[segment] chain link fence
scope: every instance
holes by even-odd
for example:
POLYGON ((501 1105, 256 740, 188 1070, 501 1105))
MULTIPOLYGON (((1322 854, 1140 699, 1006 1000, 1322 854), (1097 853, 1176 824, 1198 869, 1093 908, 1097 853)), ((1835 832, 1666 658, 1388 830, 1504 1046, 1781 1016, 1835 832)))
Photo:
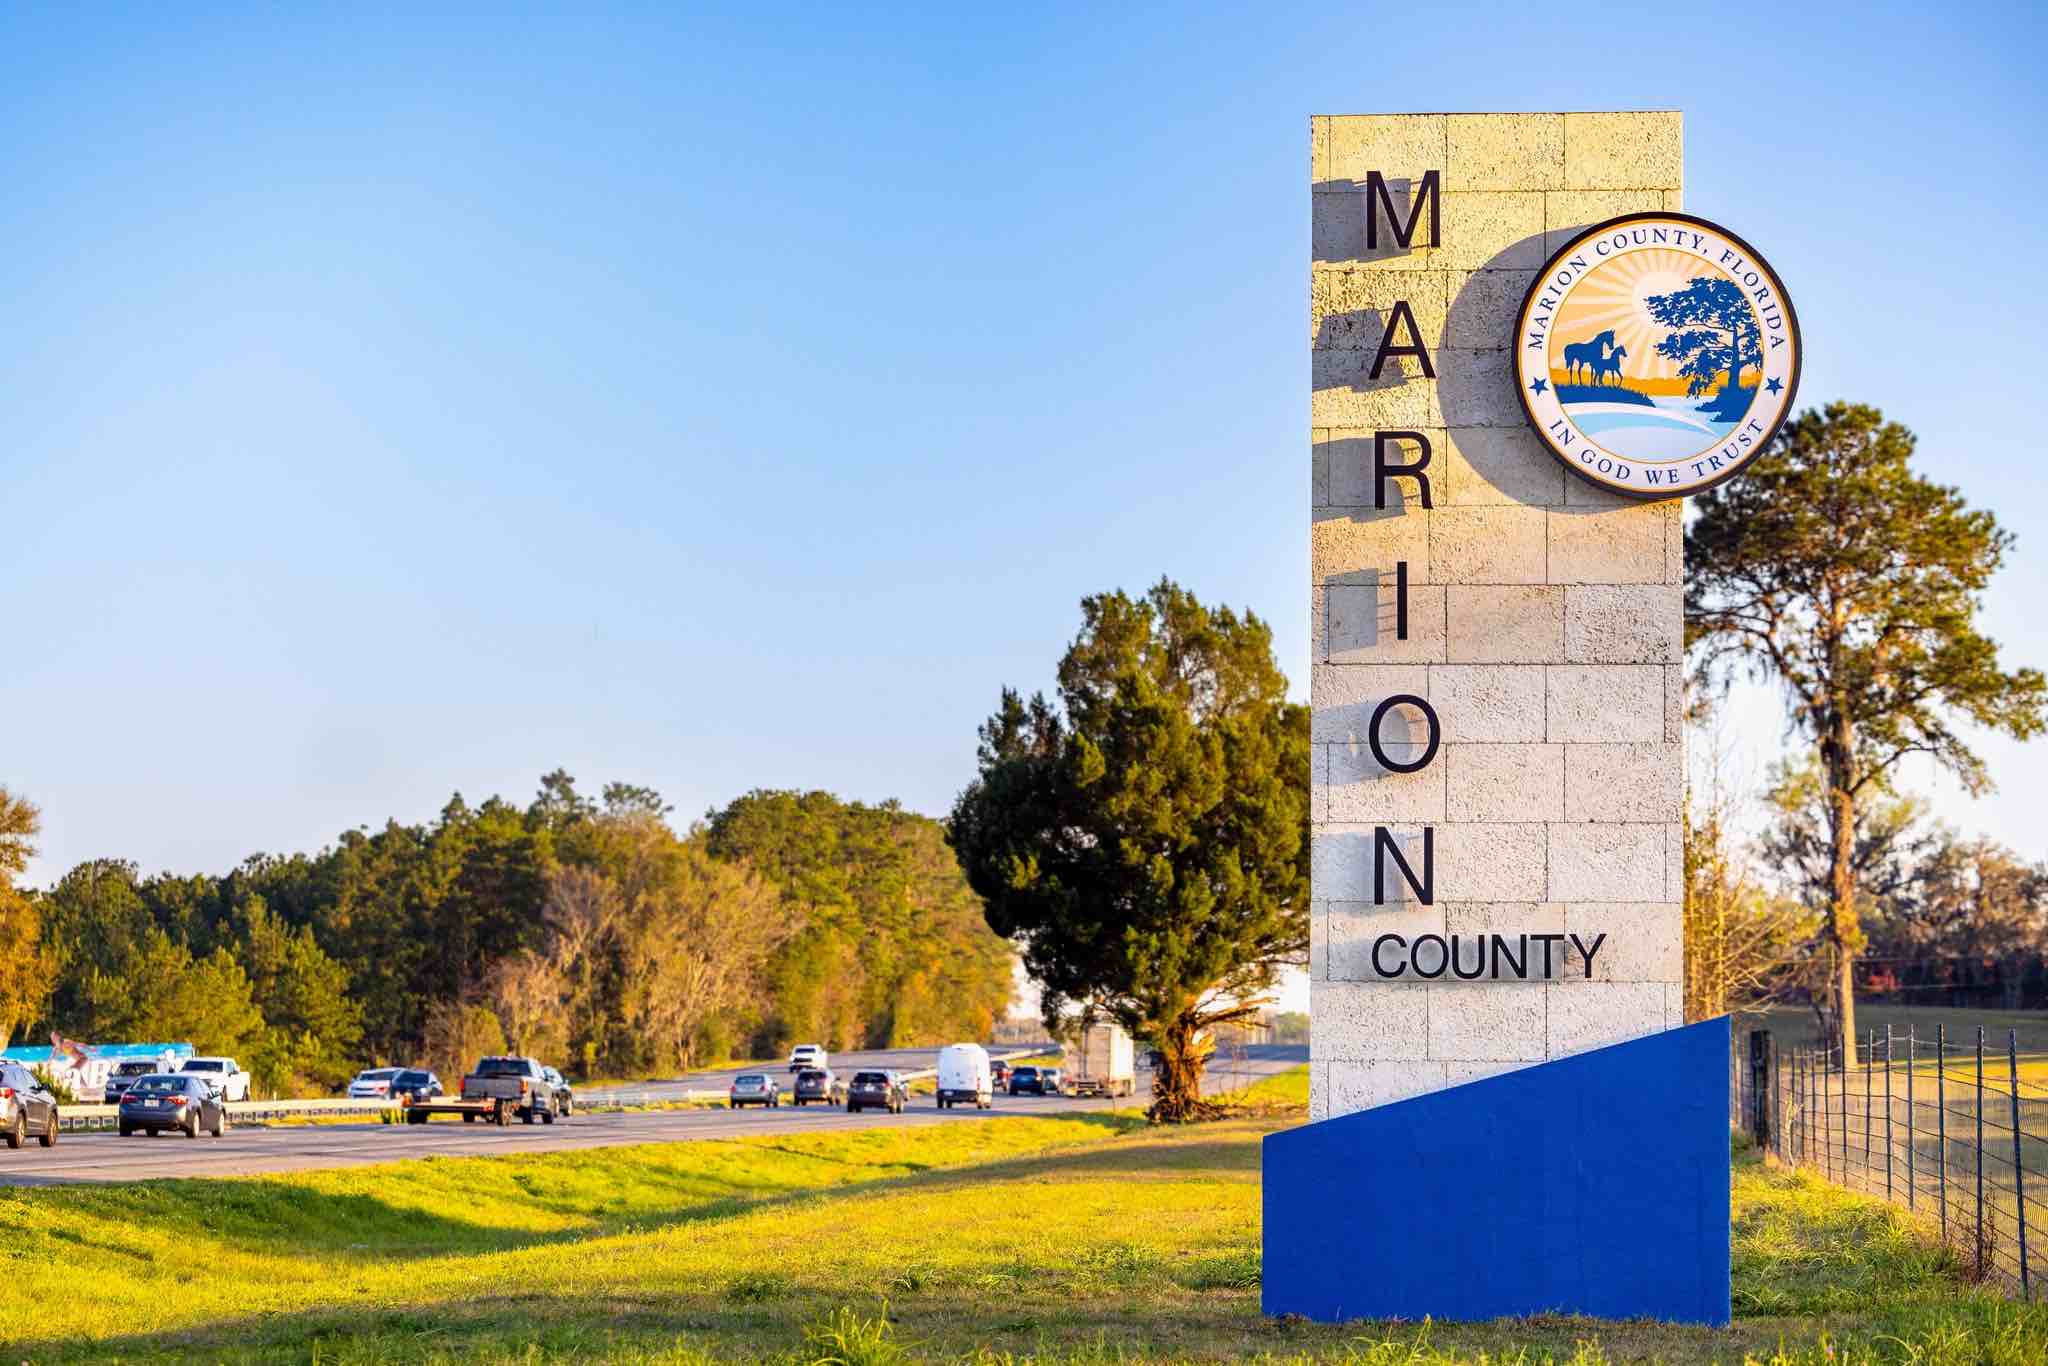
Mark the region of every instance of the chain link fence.
POLYGON ((1980 1026, 1959 1039, 1939 1026, 1931 1039, 1914 1030, 1871 1032, 1848 1056, 1839 1045, 1779 1046, 1767 1029, 1750 1030, 1732 1052, 1731 1123, 1773 1157, 1847 1187, 1886 1199, 1922 1216, 1976 1279, 2003 1284, 2029 1301, 2048 1270, 2048 1084, 2048 1057, 2020 1054, 2015 1030, 1992 1035, 1980 1026))

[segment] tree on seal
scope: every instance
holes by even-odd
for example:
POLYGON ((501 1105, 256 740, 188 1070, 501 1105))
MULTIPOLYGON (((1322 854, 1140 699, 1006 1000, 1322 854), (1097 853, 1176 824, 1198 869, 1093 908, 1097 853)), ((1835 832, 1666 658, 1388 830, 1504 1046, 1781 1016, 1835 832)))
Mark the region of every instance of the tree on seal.
POLYGON ((1657 322, 1673 330, 1657 343, 1656 353, 1679 363, 1678 372, 1688 380, 1687 395, 1696 397, 1710 389, 1725 373, 1725 383, 1718 393, 1712 409, 1722 420, 1737 421, 1746 409, 1752 392, 1741 387, 1740 376, 1745 368, 1761 368, 1763 361, 1762 337, 1756 315, 1743 291, 1731 281, 1696 277, 1683 290, 1646 299, 1647 310, 1657 322))
POLYGON ((1207 1113, 1200 1086, 1212 1029, 1253 1017, 1267 1003, 1280 967, 1306 957, 1309 874, 1308 709, 1286 699, 1287 682, 1273 659, 1270 628, 1253 615, 1206 607, 1168 579, 1139 599, 1115 591, 1083 600, 1083 628, 1058 665, 1057 702, 1005 689, 999 709, 980 730, 979 774, 954 805, 948 835, 995 931, 1020 944, 1026 966, 1041 984, 1048 1028, 1072 1009, 1117 1022, 1158 1049, 1153 1118, 1179 1122, 1207 1113))
POLYGON ((1791 421, 1738 479, 1699 496, 1697 519, 1686 535, 1685 633, 1697 670, 1712 683, 1742 671, 1783 686, 1793 730, 1813 746, 1825 784, 1829 868, 1820 943, 1831 953, 1828 1020, 1845 1057, 1855 1057, 1854 963, 1864 944, 1857 885, 1859 823, 1908 755, 1928 755, 1974 795, 1991 789, 1990 776, 1957 727, 1962 721, 2024 740, 2043 731, 2048 685, 2037 669, 2002 670, 1996 644, 1975 625, 1980 597, 2013 541, 1988 512, 1970 508, 1956 489, 1929 481, 1908 468, 1915 438, 1871 406, 1836 403, 1791 421))

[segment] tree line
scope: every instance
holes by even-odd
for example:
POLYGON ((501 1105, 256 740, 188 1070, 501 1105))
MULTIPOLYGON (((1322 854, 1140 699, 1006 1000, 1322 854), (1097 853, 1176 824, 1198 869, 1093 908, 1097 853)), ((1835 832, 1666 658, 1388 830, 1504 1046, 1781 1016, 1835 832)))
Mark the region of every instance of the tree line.
POLYGON ((189 1041, 202 1050, 235 1053, 270 1091, 328 1090, 371 1061, 461 1068, 481 1052, 514 1046, 583 1075, 652 1075, 726 1057, 771 1054, 800 1039, 834 1047, 893 1046, 985 1037, 1012 994, 1010 947, 990 931, 937 822, 888 803, 867 806, 820 792, 753 791, 681 832, 657 792, 613 783, 593 801, 557 770, 524 808, 496 797, 473 806, 456 794, 430 823, 350 830, 317 854, 254 855, 226 874, 146 874, 122 859, 83 862, 42 892, 15 887, 37 827, 34 807, 0 792, 0 1028, 39 1041, 53 1030, 84 1041, 189 1041))
MULTIPOLYGON (((2048 862, 2032 860, 1992 840, 1928 821, 1926 804, 1915 796, 1887 793, 1861 809, 1850 860, 1856 883, 1856 916, 1865 942, 1857 960, 1856 991, 1860 999, 1889 998, 1901 1004, 2012 1010, 2035 1007, 2048 995, 2048 862)), ((1729 798, 1702 794, 1693 802, 1686 842, 1687 980, 1700 999, 1688 1002, 1688 1019, 1789 1000, 1813 1004, 1825 1034, 1834 1031, 1835 961, 1825 938, 1832 904, 1832 839, 1824 803, 1825 780, 1811 761, 1781 763, 1760 800, 1761 828, 1745 839, 1729 798)))

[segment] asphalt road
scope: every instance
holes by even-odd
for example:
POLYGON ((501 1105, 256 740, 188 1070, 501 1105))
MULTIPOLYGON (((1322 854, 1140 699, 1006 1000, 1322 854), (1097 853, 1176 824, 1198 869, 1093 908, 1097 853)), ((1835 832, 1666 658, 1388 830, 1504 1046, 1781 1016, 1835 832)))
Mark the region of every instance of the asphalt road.
MULTIPOLYGON (((30 1141, 21 1151, 0 1150, 0 1184, 47 1185, 206 1176, 223 1177, 355 1166, 430 1156, 463 1156, 580 1150, 599 1147, 833 1129, 948 1123, 980 1116, 1051 1115, 1145 1105, 1143 1069, 1138 1096, 1120 1101, 998 1096, 994 1111, 937 1110, 930 1097, 917 1097, 902 1116, 871 1112, 853 1116, 836 1107, 813 1106, 731 1111, 722 1108, 576 1115, 553 1125, 514 1125, 504 1128, 440 1117, 425 1125, 346 1124, 266 1128, 232 1128, 221 1139, 67 1133, 48 1151, 30 1141)), ((1219 1057, 1209 1072, 1209 1090, 1226 1091, 1307 1061, 1306 1046, 1273 1045, 1247 1049, 1242 1063, 1219 1057)), ((847 1054, 833 1058, 835 1073, 867 1065, 911 1070, 932 1064, 910 1059, 935 1056, 935 1050, 896 1050, 886 1053, 847 1054)), ((618 1089, 630 1100, 640 1093, 717 1088, 737 1072, 731 1070, 618 1089)), ((578 1100, 601 1099, 595 1091, 578 1100)))

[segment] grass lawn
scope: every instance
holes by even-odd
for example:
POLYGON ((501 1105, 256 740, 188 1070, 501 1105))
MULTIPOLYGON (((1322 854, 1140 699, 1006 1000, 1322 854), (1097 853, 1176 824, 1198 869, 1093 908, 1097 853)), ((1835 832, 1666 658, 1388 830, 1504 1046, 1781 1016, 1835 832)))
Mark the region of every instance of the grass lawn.
MULTIPOLYGON (((1128 1114, 1062 1118, 960 1118, 956 1123, 499 1158, 439 1159, 288 1177, 11 1191, 4 1196, 9 1360, 460 1361, 773 1359, 856 1363, 1007 1355, 1045 1360, 1345 1360, 1391 1366, 1444 1362, 1629 1361, 2032 1363, 2048 1360, 2048 1307, 2018 1307, 1967 1287, 1898 1211, 1750 1161, 1738 1167, 1735 1210, 1737 1327, 1728 1332, 1554 1318, 1480 1325, 1316 1325, 1268 1321, 1257 1312, 1259 1137, 1296 1118, 1248 1118, 1161 1132, 1128 1114)), ((1272 1078, 1251 1104, 1277 1107, 1299 1081, 1272 1078)))

